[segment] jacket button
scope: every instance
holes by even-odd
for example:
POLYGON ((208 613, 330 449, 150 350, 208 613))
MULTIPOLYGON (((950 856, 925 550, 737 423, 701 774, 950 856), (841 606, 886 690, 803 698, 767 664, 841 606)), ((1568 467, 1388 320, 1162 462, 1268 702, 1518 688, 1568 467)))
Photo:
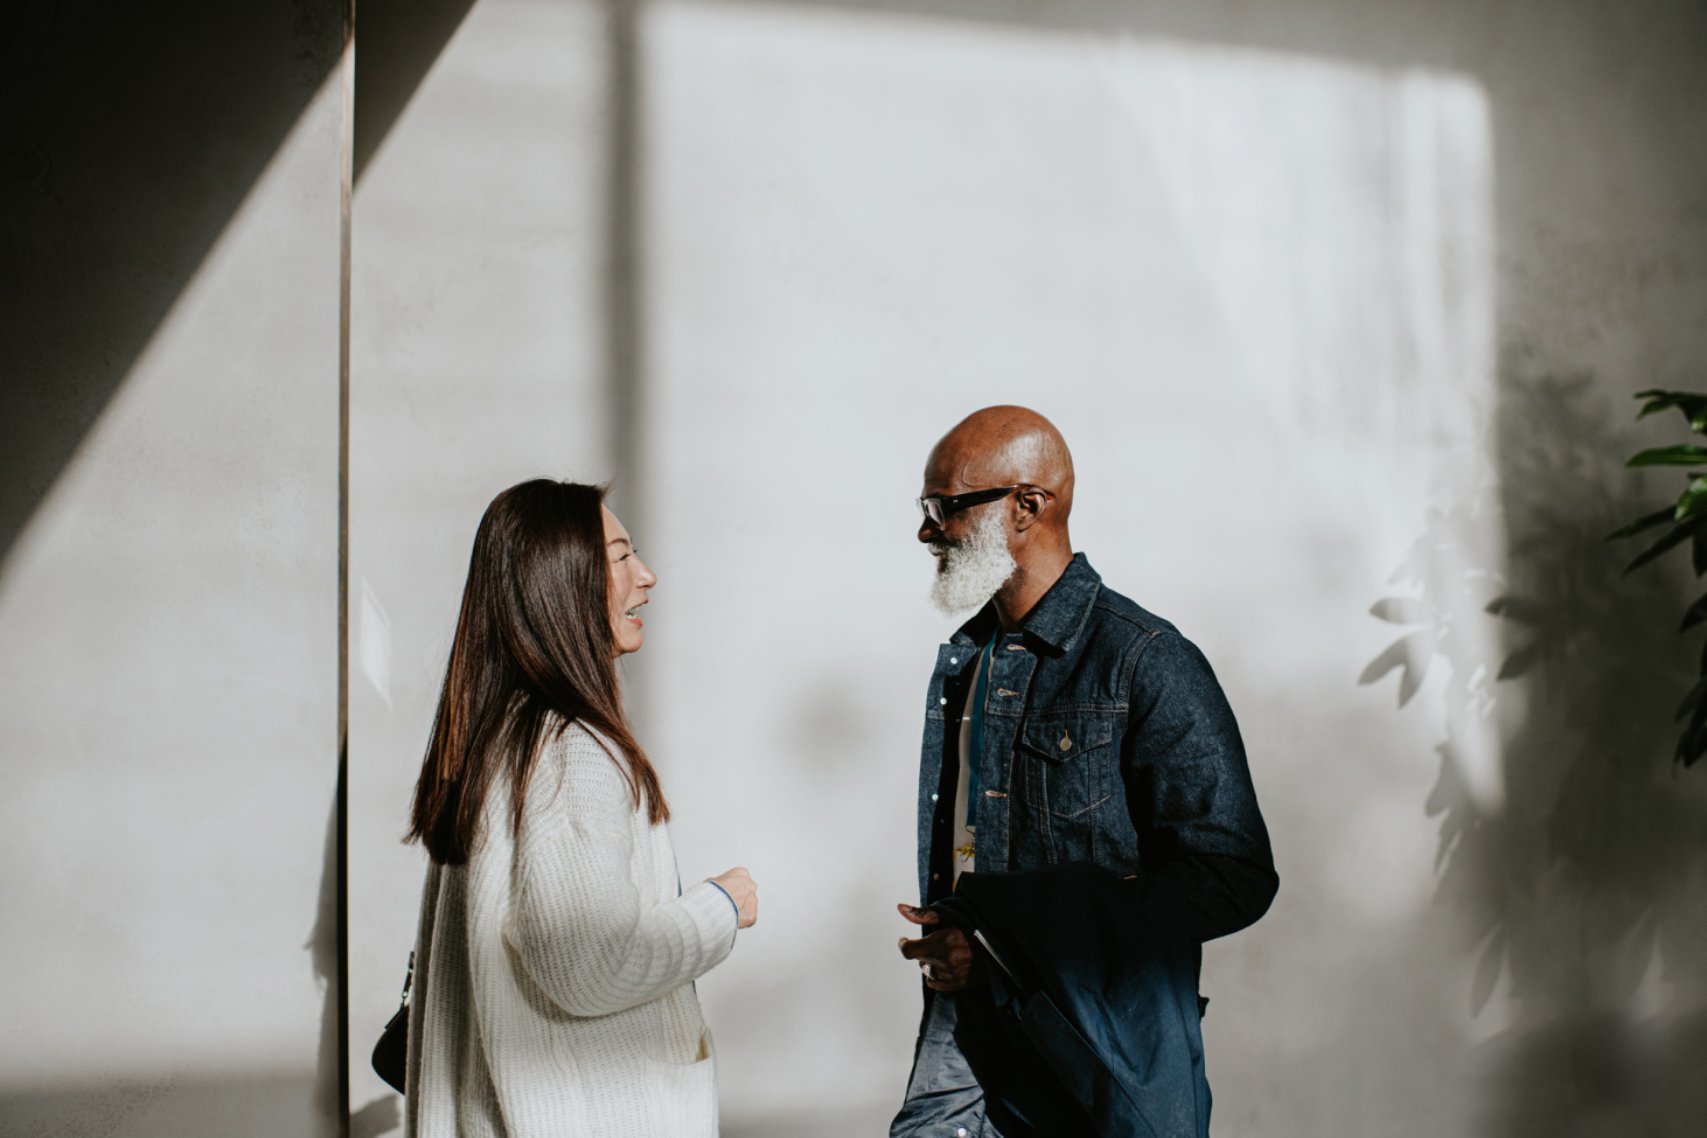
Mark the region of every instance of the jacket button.
POLYGON ((940 873, 933 873, 931 876, 931 880, 936 881, 940 880, 940 873))
POLYGON ((939 697, 939 705, 946 706, 948 702, 947 697, 939 697))
POLYGON ((958 665, 958 657, 950 657, 950 665, 958 665))
POLYGON ((939 794, 934 792, 930 796, 932 802, 937 802, 939 799, 939 794))

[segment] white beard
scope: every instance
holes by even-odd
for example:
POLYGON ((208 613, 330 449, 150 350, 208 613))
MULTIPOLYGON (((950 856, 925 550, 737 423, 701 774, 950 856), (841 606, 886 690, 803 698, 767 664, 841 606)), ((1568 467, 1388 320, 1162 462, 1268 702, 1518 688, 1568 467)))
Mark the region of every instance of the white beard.
POLYGON ((1008 549, 1002 511, 985 510, 969 535, 959 543, 932 543, 932 552, 939 560, 931 591, 931 602, 947 616, 981 607, 1011 578, 1017 566, 1008 549))

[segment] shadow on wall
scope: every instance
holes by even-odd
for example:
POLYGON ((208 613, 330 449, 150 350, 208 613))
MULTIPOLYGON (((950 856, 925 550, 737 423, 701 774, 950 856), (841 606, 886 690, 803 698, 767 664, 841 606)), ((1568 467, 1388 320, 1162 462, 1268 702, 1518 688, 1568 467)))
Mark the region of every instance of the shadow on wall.
MULTIPOLYGON (((35 0, 8 11, 0 57, 0 348, 0 568, 43 501, 342 56, 349 0, 293 0, 263 4, 65 5, 35 0)), ((265 1071, 214 1078, 167 1078, 7 1092, 0 1105, 9 1133, 167 1135, 264 1132, 260 1119, 296 1120, 309 1100, 325 1133, 342 1131, 343 1023, 340 914, 343 910, 343 765, 323 842, 319 906, 305 946, 324 994, 317 1074, 265 1071)), ((357 125, 357 172, 395 123, 420 81, 472 5, 472 0, 363 0, 363 99, 357 125)), ((334 273, 325 280, 327 303, 335 305, 341 285, 334 273)), ((338 375, 319 377, 334 398, 338 375)), ((341 174, 334 161, 323 174, 333 184, 341 174)))
MULTIPOLYGON (((37 508, 341 56, 347 0, 312 0, 236 5, 208 0, 168 5, 65 5, 33 0, 8 11, 0 58, 0 295, 0 464, 0 566, 37 508)), ((360 175, 474 0, 363 0, 355 168, 360 175)), ((327 293, 334 301, 340 282, 327 279, 327 293)))
POLYGON ((374 1138, 401 1130, 403 1124, 402 1097, 397 1095, 374 1098, 350 1115, 349 1138, 374 1138))
POLYGON ((0 315, 0 563, 340 55, 343 0, 301 0, 293 5, 99 5, 91 10, 36 1, 8 14, 0 71, 0 274, 6 300, 0 315))
POLYGON ((346 1071, 348 1028, 344 966, 346 890, 345 821, 347 810, 347 754, 342 752, 322 849, 322 868, 315 918, 306 946, 313 972, 322 989, 321 1029, 315 1087, 316 1112, 330 1134, 340 1134, 348 1108, 346 1071))
POLYGON ((474 0, 361 0, 356 6, 355 22, 357 89, 354 101, 353 176, 358 183, 378 149, 397 122, 425 76, 473 7, 474 0))
POLYGON ((1481 1047, 1480 1133, 1491 1135, 1680 1135, 1696 1133, 1707 1102, 1696 1076, 1707 1057, 1707 785, 1672 762, 1675 707, 1693 685, 1692 644, 1674 631, 1692 596, 1684 576, 1651 569, 1620 579, 1635 548, 1608 545, 1604 535, 1656 504, 1621 463, 1639 444, 1590 377, 1531 377, 1506 369, 1494 438, 1496 483, 1432 518, 1398 576, 1421 596, 1380 600, 1373 611, 1385 620, 1422 625, 1369 666, 1364 683, 1399 667, 1401 703, 1417 692, 1431 659, 1447 667, 1447 738, 1440 746, 1440 776, 1426 807, 1440 822, 1438 902, 1455 910, 1474 961, 1467 998, 1471 1014, 1497 1030, 1481 1047), (1504 804, 1494 805, 1467 786, 1463 749, 1478 722, 1493 725, 1504 771, 1504 804), (1483 519, 1502 525, 1509 545, 1507 565, 1479 564, 1461 538, 1483 519), (1497 635, 1472 635, 1460 614, 1486 611, 1497 635))

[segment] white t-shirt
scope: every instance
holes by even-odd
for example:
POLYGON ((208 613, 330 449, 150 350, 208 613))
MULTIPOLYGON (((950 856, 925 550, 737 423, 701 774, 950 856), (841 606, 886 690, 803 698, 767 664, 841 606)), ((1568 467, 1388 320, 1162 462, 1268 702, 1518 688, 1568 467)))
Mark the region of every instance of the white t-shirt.
POLYGON ((976 696, 979 692, 978 671, 988 668, 988 654, 980 651, 966 703, 960 720, 958 740, 958 760, 959 764, 953 813, 952 882, 957 884, 959 876, 964 872, 974 872, 976 827, 968 822, 970 763, 976 759, 970 755, 971 728, 976 696))

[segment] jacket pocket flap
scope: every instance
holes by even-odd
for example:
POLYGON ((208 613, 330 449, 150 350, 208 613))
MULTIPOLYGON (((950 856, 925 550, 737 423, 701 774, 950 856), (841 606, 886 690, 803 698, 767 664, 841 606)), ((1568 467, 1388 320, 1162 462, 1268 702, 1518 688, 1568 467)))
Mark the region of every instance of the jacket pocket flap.
POLYGON ((1107 744, 1113 739, 1113 723, 1107 718, 1078 716, 1038 718, 1027 721, 1023 726, 1019 742, 1022 747, 1051 762, 1067 762, 1107 744))

